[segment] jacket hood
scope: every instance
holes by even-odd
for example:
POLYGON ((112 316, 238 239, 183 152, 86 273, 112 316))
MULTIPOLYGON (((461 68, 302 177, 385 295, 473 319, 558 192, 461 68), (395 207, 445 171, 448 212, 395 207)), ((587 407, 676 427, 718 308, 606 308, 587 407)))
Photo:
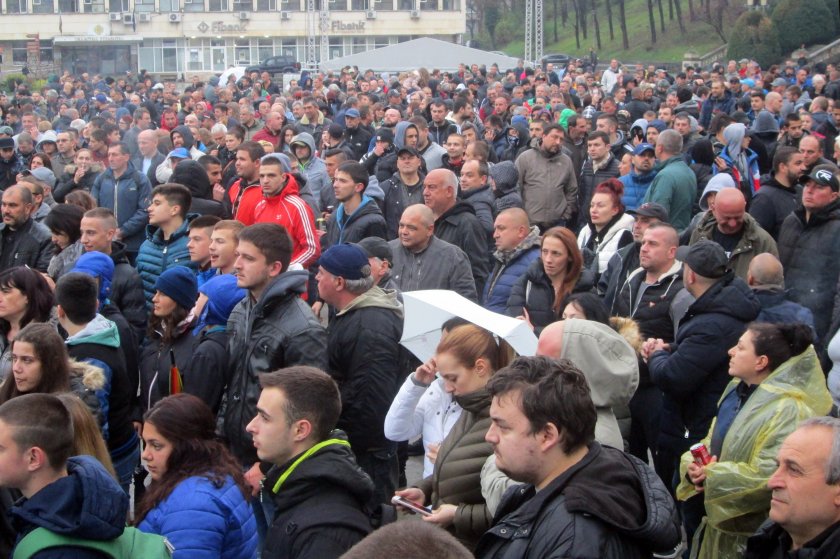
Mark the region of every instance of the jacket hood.
POLYGON ((615 316, 610 318, 609 322, 609 326, 623 337, 634 350, 636 353, 640 353, 643 342, 642 336, 637 322, 633 318, 615 316))
POLYGON ((725 128, 723 135, 727 145, 727 150, 731 157, 737 157, 742 153, 743 149, 741 144, 746 134, 746 127, 740 123, 732 123, 725 128))
POLYGON ((699 203, 700 208, 707 211, 709 208, 707 200, 708 195, 712 193, 716 193, 725 188, 738 188, 732 176, 727 173, 722 172, 713 176, 709 181, 703 191, 700 198, 699 203))
POLYGON ((607 325, 588 320, 573 319, 564 321, 563 340, 560 358, 568 359, 584 372, 591 390, 593 402, 597 408, 610 407, 622 403, 626 404, 635 392, 639 381, 638 361, 635 351, 623 336, 607 325))
POLYGON ((770 132, 778 134, 779 130, 779 123, 769 111, 765 110, 761 110, 758 114, 752 127, 753 132, 758 133, 768 133, 770 132))
POLYGON ((92 343, 115 348, 120 348, 120 341, 118 329, 115 323, 107 319, 100 314, 96 314, 93 320, 85 326, 83 330, 74 335, 67 338, 66 345, 74 345, 86 343, 92 343))
POLYGON ((762 308, 760 303, 755 295, 745 282, 731 271, 724 278, 711 287, 690 306, 683 320, 685 320, 698 314, 709 313, 718 313, 730 316, 738 320, 746 323, 755 319, 762 308))
POLYGON ((260 311, 268 305, 272 304, 274 301, 292 296, 297 296, 306 292, 306 285, 310 274, 304 270, 290 270, 281 274, 265 289, 254 309, 260 311))
POLYGON ((470 203, 463 200, 456 200, 455 205, 436 219, 436 222, 441 222, 455 216, 467 213, 475 215, 475 211, 473 207, 470 203))
POLYGON ((286 510, 322 491, 325 484, 342 488, 352 495, 362 504, 367 504, 372 497, 374 490, 373 483, 357 464, 353 453, 341 432, 333 431, 333 438, 316 445, 317 449, 309 455, 305 453, 294 458, 284 465, 273 467, 268 473, 265 485, 271 492, 279 510, 286 510))
POLYGON ((70 373, 71 377, 76 377, 80 378, 84 387, 89 390, 94 391, 103 389, 105 387, 106 379, 104 371, 100 368, 88 362, 75 360, 70 358, 70 373))
POLYGON ((417 128, 414 124, 406 121, 401 121, 396 124, 394 131, 394 141, 393 143, 396 150, 402 149, 405 145, 405 135, 408 128, 411 127, 417 128))
POLYGON ((189 127, 184 125, 179 125, 174 128, 170 133, 170 139, 172 138, 172 134, 177 132, 183 137, 184 141, 183 147, 189 151, 195 144, 195 140, 193 135, 189 127))
MULTIPOLYGON (((377 214, 381 215, 381 211, 378 206, 372 198, 363 194, 360 205, 356 209, 349 217, 351 219, 357 219, 362 216, 370 214, 377 214)), ((336 211, 336 223, 346 225, 345 220, 344 204, 340 204, 336 211)))
MULTIPOLYGON (((759 389, 768 391, 772 394, 782 393, 795 396, 811 408, 816 415, 824 415, 830 411, 832 404, 832 398, 826 387, 825 378, 817 354, 812 344, 803 352, 780 365, 763 381, 759 385, 759 389)), ((733 385, 737 385, 737 382, 733 381, 733 385)))
POLYGON ((11 509, 11 513, 18 528, 24 528, 26 524, 33 524, 59 534, 97 540, 106 540, 115 538, 122 534, 124 528, 129 505, 128 498, 119 485, 95 458, 88 456, 79 456, 68 459, 68 475, 50 484, 34 495, 11 509))
POLYGON ((337 317, 343 315, 353 310, 364 308, 376 307, 391 310, 397 313, 402 320, 404 315, 402 306, 397 297, 397 292, 392 290, 384 290, 376 285, 366 292, 358 296, 345 307, 337 313, 337 317))
POLYGON ((119 241, 111 241, 111 257, 114 262, 115 266, 122 263, 130 263, 127 254, 126 250, 126 246, 123 242, 119 241))
POLYGON ((291 143, 290 141, 290 146, 296 143, 302 143, 309 147, 310 151, 310 159, 315 157, 316 149, 316 144, 314 139, 312 135, 306 132, 302 132, 293 137, 291 143))
POLYGON ((212 186, 206 172, 201 164, 191 159, 186 159, 179 162, 173 171, 171 176, 169 182, 181 184, 188 188, 193 198, 204 199, 212 199, 212 186))

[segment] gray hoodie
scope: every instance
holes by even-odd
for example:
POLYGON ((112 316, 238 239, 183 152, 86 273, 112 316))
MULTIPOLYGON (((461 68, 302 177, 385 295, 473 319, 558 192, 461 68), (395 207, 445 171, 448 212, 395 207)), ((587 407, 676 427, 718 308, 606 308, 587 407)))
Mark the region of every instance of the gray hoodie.
POLYGON ((332 184, 329 178, 325 162, 316 156, 316 142, 311 134, 304 132, 294 136, 290 145, 293 151, 295 143, 306 145, 310 150, 310 157, 306 160, 299 160, 299 170, 305 176, 307 185, 311 190, 315 200, 319 199, 322 188, 332 188, 332 184))

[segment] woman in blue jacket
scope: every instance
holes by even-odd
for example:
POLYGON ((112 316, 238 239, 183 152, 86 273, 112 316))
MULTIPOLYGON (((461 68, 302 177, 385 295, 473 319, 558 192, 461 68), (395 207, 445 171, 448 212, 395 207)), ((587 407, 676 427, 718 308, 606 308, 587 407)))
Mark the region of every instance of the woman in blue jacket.
POLYGON ((137 525, 141 531, 164 535, 175 548, 173 559, 252 559, 256 555, 257 541, 256 525, 249 499, 249 493, 240 466, 227 449, 215 436, 215 420, 210 408, 196 396, 182 393, 161 399, 144 417, 143 435, 144 449, 142 456, 153 482, 138 506, 137 525))

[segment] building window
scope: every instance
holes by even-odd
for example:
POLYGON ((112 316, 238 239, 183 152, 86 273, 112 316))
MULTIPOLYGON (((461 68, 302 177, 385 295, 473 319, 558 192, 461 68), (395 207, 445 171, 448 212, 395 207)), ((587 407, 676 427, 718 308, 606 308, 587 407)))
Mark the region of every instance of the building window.
POLYGON ((209 0, 209 12, 226 12, 230 11, 228 0, 209 0))
POLYGON ((252 0, 233 0, 233 10, 238 12, 239 11, 253 11, 254 5, 252 0))
POLYGON ((429 11, 434 11, 438 10, 438 0, 418 0, 418 6, 420 10, 429 11))
POLYGON ((329 37, 329 45, 328 58, 331 59, 342 57, 344 55, 343 48, 343 42, 342 37, 329 37))
MULTIPOLYGON (((135 0, 135 11, 140 12, 155 12, 155 0, 135 0)), ((161 11, 163 11, 162 6, 161 7, 161 11)))
POLYGON ((105 13, 105 7, 104 0, 89 0, 91 1, 85 0, 83 5, 83 9, 84 13, 105 13))
POLYGON ((376 49, 385 47, 389 46, 390 42, 388 37, 373 37, 373 48, 376 49))
POLYGON ((351 54, 356 54, 364 52, 367 50, 366 37, 353 37, 351 47, 351 54))
POLYGON ((109 12, 113 13, 130 12, 129 0, 109 0, 108 4, 109 8, 109 12))
POLYGON ((332 11, 347 11, 347 0, 330 0, 329 5, 329 9, 332 11))
POLYGON ((7 0, 7 13, 23 14, 28 13, 28 7, 27 0, 7 0))
POLYGON ((33 0, 33 14, 49 14, 54 13, 54 5, 53 0, 33 0))
POLYGON ((164 13, 165 12, 178 12, 180 9, 180 0, 160 0, 160 12, 164 13))
POLYGON ((204 0, 184 0, 184 12, 205 12, 205 5, 204 0))
POLYGON ((277 0, 257 0, 257 11, 277 11, 277 0))
POLYGON ((269 38, 264 38, 262 39, 258 39, 257 50, 258 60, 262 61, 274 55, 274 43, 273 39, 269 38))
POLYGON ((234 54, 237 65, 246 66, 251 64, 249 39, 236 39, 234 42, 234 54))
POLYGON ((392 11, 395 9, 394 4, 395 0, 369 0, 369 4, 372 9, 379 11, 392 11))
POLYGON ((78 3, 77 0, 58 0, 59 9, 59 13, 79 13, 78 3))
POLYGON ((280 0, 280 6, 281 11, 301 11, 301 4, 299 0, 280 0))
POLYGON ((286 56, 293 57, 297 60, 299 60, 299 56, 297 43, 296 39, 283 39, 281 42, 281 50, 280 54, 286 56))

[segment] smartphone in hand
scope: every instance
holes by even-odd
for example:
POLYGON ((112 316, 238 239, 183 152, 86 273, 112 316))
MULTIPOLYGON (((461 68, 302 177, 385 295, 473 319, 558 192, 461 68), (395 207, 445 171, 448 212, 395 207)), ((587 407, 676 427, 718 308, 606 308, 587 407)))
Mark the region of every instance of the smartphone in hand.
POLYGON ((415 513, 419 514, 423 516, 427 516, 431 515, 431 511, 429 507, 425 507, 419 506, 412 502, 402 497, 398 496, 394 496, 391 501, 392 504, 398 506, 403 507, 415 513))

